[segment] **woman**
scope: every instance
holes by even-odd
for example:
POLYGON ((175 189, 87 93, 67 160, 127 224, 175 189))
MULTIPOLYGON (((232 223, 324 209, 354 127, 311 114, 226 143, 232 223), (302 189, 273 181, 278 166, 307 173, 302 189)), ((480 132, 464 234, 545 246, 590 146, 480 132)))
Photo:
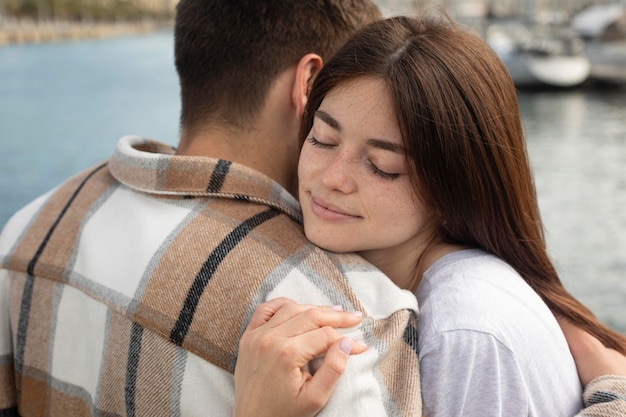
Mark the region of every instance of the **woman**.
POLYGON ((415 19, 397 17, 376 23, 357 34, 321 71, 315 80, 303 119, 299 185, 306 236, 314 243, 333 252, 355 251, 386 273, 398 286, 415 291, 422 310, 417 324, 424 409, 426 416, 477 415, 572 416, 581 408, 580 387, 574 363, 554 314, 593 335, 608 347, 625 354, 626 338, 604 326, 564 289, 546 251, 534 186, 527 157, 515 88, 504 65, 482 40, 441 15, 415 19))

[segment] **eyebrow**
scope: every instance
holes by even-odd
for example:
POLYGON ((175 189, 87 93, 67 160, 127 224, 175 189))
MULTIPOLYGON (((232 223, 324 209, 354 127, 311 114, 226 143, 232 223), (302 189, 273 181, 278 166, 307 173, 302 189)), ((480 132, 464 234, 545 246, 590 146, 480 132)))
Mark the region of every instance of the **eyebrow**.
MULTIPOLYGON (((366 143, 370 146, 381 149, 401 154, 405 154, 405 148, 401 145, 387 140, 374 138, 369 138, 366 143)), ((314 115, 332 128, 340 132, 342 131, 342 127, 338 120, 333 117, 329 114, 321 110, 317 110, 314 115)))
POLYGON ((367 144, 370 146, 400 154, 405 154, 405 149, 402 145, 382 139, 371 138, 367 140, 367 144))
POLYGON ((319 118, 320 119, 334 129, 340 132, 342 131, 342 127, 338 121, 329 114, 321 110, 317 110, 315 113, 315 117, 319 118))

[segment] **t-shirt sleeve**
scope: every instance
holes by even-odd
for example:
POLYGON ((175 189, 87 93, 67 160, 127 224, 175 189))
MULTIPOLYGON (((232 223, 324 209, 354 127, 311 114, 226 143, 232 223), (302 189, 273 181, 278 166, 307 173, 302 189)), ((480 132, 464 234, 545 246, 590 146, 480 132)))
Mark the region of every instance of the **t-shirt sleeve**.
POLYGON ((473 417, 505 416, 507 417, 528 416, 528 399, 520 371, 512 352, 492 335, 478 331, 464 330, 456 330, 427 335, 429 339, 423 342, 420 355, 421 380, 424 411, 424 415, 431 417, 450 417, 454 416, 473 417))

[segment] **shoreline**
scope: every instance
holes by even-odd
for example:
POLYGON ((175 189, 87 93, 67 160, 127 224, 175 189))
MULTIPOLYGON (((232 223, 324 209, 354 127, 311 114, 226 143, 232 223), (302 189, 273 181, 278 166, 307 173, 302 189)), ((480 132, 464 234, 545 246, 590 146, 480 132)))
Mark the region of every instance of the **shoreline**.
POLYGON ((97 39, 153 32, 157 30, 172 27, 172 23, 148 20, 136 22, 109 22, 105 23, 89 22, 52 21, 39 23, 29 22, 0 23, 0 46, 12 45, 36 44, 63 41, 97 39))

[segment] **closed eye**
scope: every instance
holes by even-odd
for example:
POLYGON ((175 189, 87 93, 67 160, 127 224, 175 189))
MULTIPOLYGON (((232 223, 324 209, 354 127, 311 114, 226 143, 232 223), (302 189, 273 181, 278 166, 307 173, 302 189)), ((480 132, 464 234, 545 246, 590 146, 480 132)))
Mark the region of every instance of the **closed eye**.
POLYGON ((333 147, 337 145, 321 142, 315 137, 313 136, 311 136, 306 140, 314 146, 325 149, 333 147))
POLYGON ((370 161, 369 162, 370 170, 376 175, 388 180, 393 180, 397 179, 400 175, 401 174, 393 173, 389 173, 380 169, 370 161))

